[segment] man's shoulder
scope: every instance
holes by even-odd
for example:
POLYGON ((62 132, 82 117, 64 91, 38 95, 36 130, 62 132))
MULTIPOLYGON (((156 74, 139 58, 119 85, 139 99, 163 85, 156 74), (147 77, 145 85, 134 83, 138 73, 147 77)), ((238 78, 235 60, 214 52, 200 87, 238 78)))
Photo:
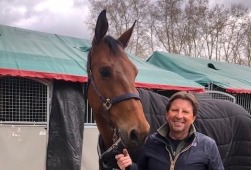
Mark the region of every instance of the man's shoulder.
POLYGON ((198 143, 201 142, 211 144, 215 143, 215 140, 212 138, 206 135, 199 132, 195 132, 196 139, 198 143))
POLYGON ((155 140, 155 139, 159 138, 159 136, 157 132, 150 134, 148 138, 148 140, 155 140))
POLYGON ((150 134, 147 140, 150 142, 164 142, 164 140, 165 140, 163 136, 161 136, 158 132, 154 132, 156 133, 152 133, 151 136, 150 134))
POLYGON ((146 143, 150 144, 154 144, 152 143, 157 144, 166 144, 166 138, 161 135, 157 132, 154 132, 156 133, 151 133, 153 134, 149 135, 146 143))

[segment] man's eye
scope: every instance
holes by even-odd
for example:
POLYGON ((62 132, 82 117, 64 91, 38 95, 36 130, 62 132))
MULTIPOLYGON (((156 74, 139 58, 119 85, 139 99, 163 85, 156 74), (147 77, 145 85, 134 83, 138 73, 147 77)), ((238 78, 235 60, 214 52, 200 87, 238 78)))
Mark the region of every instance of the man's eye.
POLYGON ((183 111, 184 114, 188 114, 190 112, 186 111, 183 111))
POLYGON ((105 78, 105 77, 109 77, 110 76, 110 72, 108 68, 101 68, 99 71, 100 75, 105 78))

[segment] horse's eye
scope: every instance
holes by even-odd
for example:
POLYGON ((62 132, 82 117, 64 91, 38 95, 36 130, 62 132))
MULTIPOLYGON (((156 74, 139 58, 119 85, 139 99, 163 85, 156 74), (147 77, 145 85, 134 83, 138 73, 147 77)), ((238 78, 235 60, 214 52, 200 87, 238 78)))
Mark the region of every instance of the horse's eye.
POLYGON ((110 70, 107 68, 101 68, 99 71, 100 75, 103 77, 109 77, 110 75, 110 70))

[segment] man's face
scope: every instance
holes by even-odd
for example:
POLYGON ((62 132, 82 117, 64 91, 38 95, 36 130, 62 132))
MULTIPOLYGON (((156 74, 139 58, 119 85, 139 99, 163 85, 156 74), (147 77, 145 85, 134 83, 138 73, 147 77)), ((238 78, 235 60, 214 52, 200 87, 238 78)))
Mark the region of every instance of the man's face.
POLYGON ((191 125, 194 121, 196 117, 196 116, 193 115, 193 107, 190 101, 182 99, 175 99, 172 103, 170 108, 169 111, 166 112, 166 118, 170 127, 170 133, 176 133, 182 135, 187 135, 190 127, 191 125), (186 132, 187 134, 185 134, 186 132))

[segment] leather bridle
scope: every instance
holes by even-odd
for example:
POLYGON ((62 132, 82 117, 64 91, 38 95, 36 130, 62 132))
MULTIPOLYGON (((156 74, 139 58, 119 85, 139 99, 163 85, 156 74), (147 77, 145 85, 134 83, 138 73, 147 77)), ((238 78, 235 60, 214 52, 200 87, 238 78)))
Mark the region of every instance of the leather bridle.
POLYGON ((108 123, 111 127, 113 129, 114 133, 116 133, 116 129, 114 128, 113 127, 109 119, 108 112, 108 111, 112 106, 112 105, 121 101, 133 98, 136 99, 141 100, 139 96, 139 94, 133 93, 128 93, 120 95, 110 99, 111 98, 106 98, 101 94, 96 85, 93 78, 91 66, 91 52, 92 48, 89 50, 87 62, 88 81, 88 86, 89 88, 89 83, 91 84, 94 90, 102 102, 103 103, 104 115, 104 116, 108 123))
POLYGON ((128 93, 118 96, 115 97, 111 99, 103 97, 103 96, 99 91, 95 83, 92 75, 91 64, 91 50, 92 50, 91 48, 88 54, 87 66, 88 78, 88 83, 90 82, 92 85, 95 91, 99 97, 103 104, 103 107, 105 111, 108 111, 112 106, 114 104, 127 99, 133 98, 141 100, 140 99, 139 94, 133 93, 128 93))
MULTIPOLYGON (((110 99, 111 98, 106 98, 101 94, 96 85, 93 78, 91 67, 91 53, 92 47, 89 51, 87 61, 88 82, 87 88, 88 87, 89 89, 89 86, 90 82, 94 90, 100 99, 103 104, 104 114, 105 115, 103 115, 113 132, 113 136, 112 141, 113 139, 113 145, 106 151, 102 154, 99 151, 99 155, 101 162, 104 158, 106 154, 107 155, 112 154, 110 155, 118 154, 118 152, 119 144, 120 144, 124 145, 121 139, 117 137, 117 129, 113 127, 108 115, 108 111, 112 106, 114 104, 124 100, 133 98, 136 99, 141 100, 141 99, 137 93, 128 93, 120 95, 110 99)), ((102 167, 107 166, 103 161, 102 163, 102 167)), ((128 170, 129 168, 130 167, 125 168, 128 170)))

